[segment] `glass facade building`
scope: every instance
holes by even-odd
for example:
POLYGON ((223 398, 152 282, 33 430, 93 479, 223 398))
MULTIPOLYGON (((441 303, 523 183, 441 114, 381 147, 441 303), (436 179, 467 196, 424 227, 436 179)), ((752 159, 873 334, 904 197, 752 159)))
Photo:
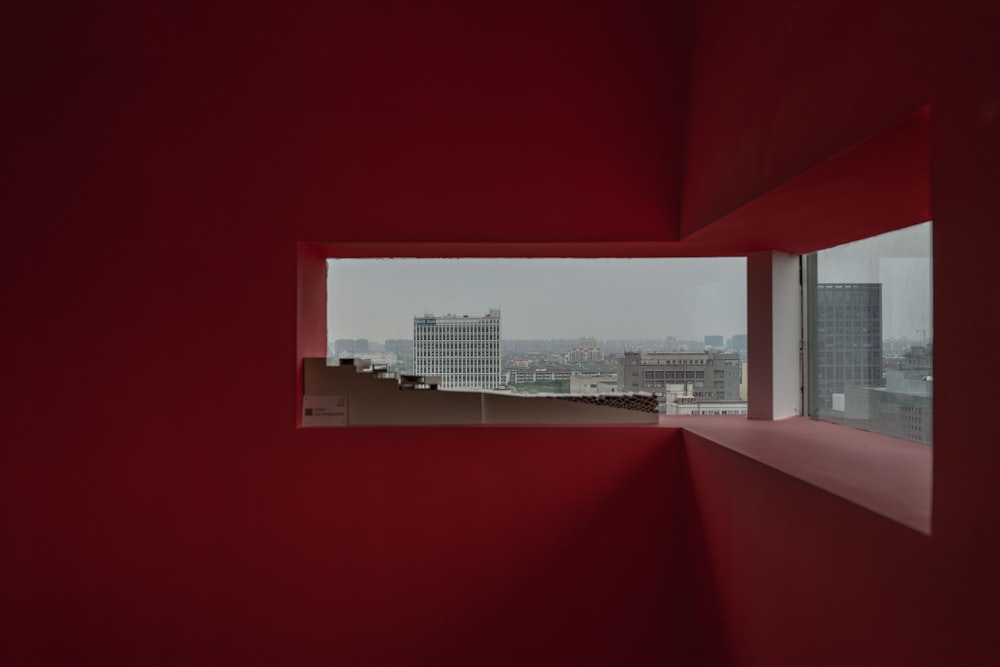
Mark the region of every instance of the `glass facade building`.
POLYGON ((835 395, 843 396, 850 386, 874 387, 883 385, 882 341, 882 285, 878 283, 822 283, 817 285, 816 298, 817 356, 817 379, 818 405, 821 410, 834 408, 835 395))

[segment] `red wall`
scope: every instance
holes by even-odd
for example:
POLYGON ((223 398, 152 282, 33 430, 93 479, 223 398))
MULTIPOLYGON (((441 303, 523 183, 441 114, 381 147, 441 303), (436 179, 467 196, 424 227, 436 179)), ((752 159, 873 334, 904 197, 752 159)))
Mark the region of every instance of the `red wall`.
POLYGON ((659 664, 687 653, 689 589, 680 443, 670 431, 641 429, 369 429, 309 432, 296 430, 296 244, 301 241, 404 240, 525 241, 669 238, 675 235, 680 106, 675 11, 658 3, 602 3, 565 10, 559 3, 405 3, 223 4, 170 2, 120 7, 19 5, 2 20, 5 199, 0 287, 6 356, 0 442, 0 662, 7 664, 319 664, 360 665, 659 664))
POLYGON ((675 7, 636 0, 565 8, 553 1, 469 8, 465 2, 393 7, 383 3, 86 5, 12 7, 1 24, 5 202, 0 283, 5 350, 0 488, 2 657, 5 664, 113 663, 566 664, 721 664, 821 664, 988 664, 996 620, 1000 449, 994 447, 990 392, 942 392, 936 399, 934 536, 926 539, 712 445, 688 439, 685 455, 670 431, 635 429, 372 429, 332 432, 296 431, 296 244, 301 241, 642 241, 691 232, 926 104, 932 108, 932 192, 935 222, 937 382, 962 387, 970 343, 1000 329, 993 268, 1000 170, 997 17, 966 8, 929 14, 910 3, 697 2, 683 27, 675 7))
POLYGON ((857 142, 862 141, 928 103, 931 69, 940 33, 930 10, 897 0, 802 3, 792 0, 769 0, 765 4, 725 0, 700 0, 691 3, 691 65, 688 85, 682 235, 695 231, 857 142))
MULTIPOLYGON (((935 352, 935 400, 933 536, 924 538, 694 436, 686 437, 692 485, 717 594, 729 663, 743 665, 881 665, 996 664, 994 629, 1000 621, 1000 579, 995 575, 1000 556, 1000 492, 995 473, 1000 467, 991 382, 969 385, 966 370, 1000 326, 1000 301, 989 296, 997 281, 995 252, 1000 214, 1000 50, 996 45, 1000 16, 994 6, 944 5, 934 11, 909 3, 888 1, 811 4, 773 0, 765 5, 708 0, 696 3, 681 234, 711 227, 712 221, 924 105, 931 105, 930 193, 934 226, 935 352)), ((820 214, 804 222, 811 226, 850 226, 857 222, 820 214)))

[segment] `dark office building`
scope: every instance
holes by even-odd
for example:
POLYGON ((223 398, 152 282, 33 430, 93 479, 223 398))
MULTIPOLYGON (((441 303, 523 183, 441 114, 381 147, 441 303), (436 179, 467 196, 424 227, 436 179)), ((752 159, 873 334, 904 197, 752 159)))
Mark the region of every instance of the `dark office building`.
POLYGON ((817 321, 818 406, 822 410, 834 409, 833 394, 846 394, 847 387, 856 386, 874 387, 883 385, 882 352, 882 318, 881 283, 828 283, 817 285, 816 313, 817 321))

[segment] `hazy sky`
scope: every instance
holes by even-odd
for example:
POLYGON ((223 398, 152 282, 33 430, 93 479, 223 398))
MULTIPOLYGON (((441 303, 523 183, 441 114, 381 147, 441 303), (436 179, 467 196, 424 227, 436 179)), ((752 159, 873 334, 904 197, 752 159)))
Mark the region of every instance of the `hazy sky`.
MULTIPOLYGON (((328 262, 328 338, 412 339, 412 317, 427 314, 483 315, 491 308, 501 308, 503 339, 536 338, 658 339, 669 336, 700 341, 706 335, 730 336, 746 332, 746 291, 745 260, 741 258, 652 258, 648 259, 335 259, 328 262)), ((931 222, 819 252, 818 282, 880 282, 883 286, 883 337, 918 339, 931 335, 931 222)))
POLYGON ((657 258, 649 259, 338 259, 328 262, 328 338, 366 338, 373 340, 412 338, 412 318, 426 313, 480 316, 492 308, 502 309, 502 339, 589 337, 601 339, 651 339, 672 336, 700 341, 705 335, 730 335, 746 333, 746 293, 745 260, 741 258, 657 258))

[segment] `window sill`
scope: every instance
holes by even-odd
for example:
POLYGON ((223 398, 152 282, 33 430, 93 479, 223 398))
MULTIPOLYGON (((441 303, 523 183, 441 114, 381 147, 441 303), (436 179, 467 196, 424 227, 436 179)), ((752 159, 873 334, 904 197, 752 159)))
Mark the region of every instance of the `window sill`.
POLYGON ((932 449, 925 445, 801 417, 776 421, 752 420, 740 416, 684 417, 660 417, 660 426, 675 428, 738 453, 929 536, 931 532, 932 480, 932 449))

